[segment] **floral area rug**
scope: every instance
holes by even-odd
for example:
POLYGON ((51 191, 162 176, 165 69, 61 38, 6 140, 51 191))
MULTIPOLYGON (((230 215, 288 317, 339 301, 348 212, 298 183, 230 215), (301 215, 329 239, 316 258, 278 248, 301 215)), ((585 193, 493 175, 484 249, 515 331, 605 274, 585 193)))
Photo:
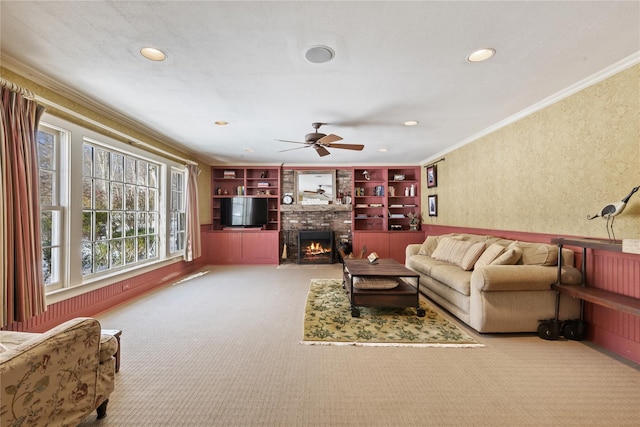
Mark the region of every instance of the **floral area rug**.
POLYGON ((303 344, 326 345, 398 346, 433 347, 483 347, 478 342, 457 326, 432 309, 421 299, 421 306, 426 312, 424 317, 416 317, 416 308, 378 308, 360 307, 360 318, 352 318, 347 292, 343 288, 341 279, 312 279, 305 311, 303 344))

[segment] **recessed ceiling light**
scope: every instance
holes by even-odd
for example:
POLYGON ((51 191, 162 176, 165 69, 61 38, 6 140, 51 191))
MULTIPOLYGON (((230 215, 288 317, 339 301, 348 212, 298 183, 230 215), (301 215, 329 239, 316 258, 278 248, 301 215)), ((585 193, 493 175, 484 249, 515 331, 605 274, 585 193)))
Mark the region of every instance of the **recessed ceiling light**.
POLYGON ((221 121, 215 121, 214 123, 219 126, 225 126, 229 124, 229 122, 220 120, 221 121))
POLYGON ((254 151, 252 148, 246 147, 248 148, 244 148, 243 151, 251 153, 255 152, 254 151))
POLYGON ((141 55, 150 60, 155 61, 164 61, 167 57, 165 53, 157 49, 148 47, 145 47, 140 50, 141 55))
POLYGON ((329 61, 333 59, 335 52, 330 48, 326 46, 312 46, 305 52, 305 56, 306 60, 312 63, 324 63, 329 61))
POLYGON ((386 152, 389 150, 386 148, 381 148, 376 151, 380 152, 386 152))
POLYGON ((410 121, 405 121, 404 124, 406 126, 414 126, 418 124, 419 124, 419 122, 414 120, 408 120, 410 121))
POLYGON ((475 51, 468 56, 467 60, 470 62, 481 62, 489 59, 494 56, 496 52, 494 49, 490 48, 484 48, 475 51))

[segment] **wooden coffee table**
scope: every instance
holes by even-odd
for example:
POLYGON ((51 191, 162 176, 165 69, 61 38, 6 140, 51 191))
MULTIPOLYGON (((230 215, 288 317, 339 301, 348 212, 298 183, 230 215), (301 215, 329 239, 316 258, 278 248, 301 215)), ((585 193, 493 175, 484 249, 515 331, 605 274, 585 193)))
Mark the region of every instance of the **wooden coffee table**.
POLYGON ((352 317, 360 317, 358 306, 371 307, 405 307, 416 306, 416 315, 422 318, 426 311, 419 306, 419 274, 405 267, 393 259, 378 259, 375 263, 371 263, 366 259, 344 259, 343 266, 343 285, 347 292, 349 297, 352 317), (397 287, 390 289, 362 289, 354 288, 353 282, 356 277, 365 278, 387 278, 396 279, 399 283, 397 287))

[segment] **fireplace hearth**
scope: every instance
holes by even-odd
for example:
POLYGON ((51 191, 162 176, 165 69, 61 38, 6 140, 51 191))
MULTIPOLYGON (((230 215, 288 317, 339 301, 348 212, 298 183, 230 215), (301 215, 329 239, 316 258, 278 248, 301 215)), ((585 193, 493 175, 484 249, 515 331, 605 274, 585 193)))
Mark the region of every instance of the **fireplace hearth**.
POLYGON ((332 231, 318 230, 304 230, 299 232, 298 237, 298 264, 329 264, 333 263, 333 235, 332 231))

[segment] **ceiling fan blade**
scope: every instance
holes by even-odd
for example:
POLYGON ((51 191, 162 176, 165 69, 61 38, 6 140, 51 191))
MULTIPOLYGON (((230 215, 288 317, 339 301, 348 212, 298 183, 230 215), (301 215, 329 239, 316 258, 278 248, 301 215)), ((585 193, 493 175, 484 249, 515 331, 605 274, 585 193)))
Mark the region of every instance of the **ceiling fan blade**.
POLYGON ((364 148, 364 145, 360 144, 329 144, 328 147, 333 148, 344 149, 360 151, 364 148))
POLYGON ((308 146, 301 147, 297 147, 289 149, 277 151, 280 152, 285 152, 295 150, 307 148, 311 147, 311 145, 306 145, 308 146))
POLYGON ((329 134, 319 139, 317 142, 324 145, 334 142, 342 140, 343 138, 337 135, 333 134, 329 134))
POLYGON ((314 147, 317 152, 321 157, 324 156, 329 155, 330 153, 327 149, 320 145, 314 145, 314 147))
POLYGON ((278 139, 274 139, 277 141, 290 143, 303 144, 309 144, 305 142, 295 141, 286 140, 278 139))

